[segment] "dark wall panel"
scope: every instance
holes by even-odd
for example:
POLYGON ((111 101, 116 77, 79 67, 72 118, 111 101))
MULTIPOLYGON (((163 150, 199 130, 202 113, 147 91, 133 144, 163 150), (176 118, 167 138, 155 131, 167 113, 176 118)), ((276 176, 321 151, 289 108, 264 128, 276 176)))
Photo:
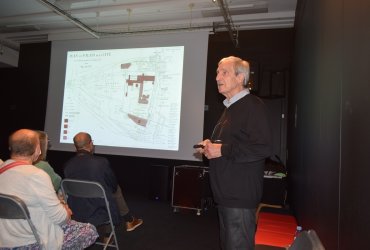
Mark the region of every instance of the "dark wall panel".
POLYGON ((289 135, 289 143, 288 150, 289 154, 288 165, 290 173, 292 200, 291 204, 295 211, 299 222, 305 229, 315 229, 327 249, 338 249, 338 233, 339 227, 338 216, 339 212, 340 154, 340 120, 341 80, 340 76, 341 68, 340 58, 341 44, 337 42, 341 35, 339 22, 333 22, 341 16, 341 5, 335 6, 334 1, 324 1, 300 1, 296 21, 296 47, 293 87, 290 104, 291 117, 295 117, 288 127, 289 135))
POLYGON ((370 18, 369 14, 370 8, 370 1, 359 1, 343 0, 343 68, 343 91, 342 107, 343 111, 342 126, 342 153, 341 157, 342 163, 341 183, 340 240, 340 249, 369 249, 368 239, 370 230, 370 197, 369 193, 370 187, 370 183, 369 179, 370 173, 370 128, 370 76, 369 72, 370 64, 370 18))
POLYGON ((14 118, 14 113, 17 106, 16 104, 19 97, 17 94, 19 91, 17 88, 19 80, 18 68, 10 68, 8 69, 0 69, 1 78, 0 91, 1 95, 0 102, 0 111, 2 119, 0 120, 2 121, 0 137, 0 159, 4 160, 8 158, 8 148, 7 143, 8 135, 12 132, 14 127, 16 127, 17 123, 14 118))
POLYGON ((19 63, 18 68, 6 69, 1 69, 0 72, 2 78, 1 87, 1 113, 3 118, 6 118, 6 123, 3 122, 1 134, 1 148, 0 158, 8 158, 7 139, 10 133, 17 129, 22 128, 43 129, 45 117, 48 85, 51 43, 40 43, 38 44, 32 44, 22 45, 19 54, 19 63))
POLYGON ((370 63, 370 34, 369 29, 370 19, 367 13, 370 9, 370 3, 366 1, 337 0, 319 1, 299 0, 296 18, 295 57, 294 76, 291 87, 289 113, 294 119, 289 121, 288 162, 290 173, 291 204, 296 212, 299 221, 305 229, 314 228, 328 250, 368 249, 368 235, 370 231, 370 217, 368 212, 370 208, 370 201, 366 192, 370 189, 370 183, 367 179, 370 174, 369 161, 370 135, 369 131, 370 119, 369 113, 370 101, 368 95, 370 88, 368 71, 370 63))

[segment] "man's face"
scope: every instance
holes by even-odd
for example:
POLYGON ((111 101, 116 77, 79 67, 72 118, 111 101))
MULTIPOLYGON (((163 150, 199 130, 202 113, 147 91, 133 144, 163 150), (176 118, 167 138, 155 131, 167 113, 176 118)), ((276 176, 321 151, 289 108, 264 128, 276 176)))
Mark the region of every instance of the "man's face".
POLYGON ((241 74, 237 75, 236 74, 233 67, 233 63, 230 61, 225 61, 218 65, 217 71, 216 82, 217 80, 218 91, 228 99, 229 99, 236 94, 240 92, 243 88, 243 81, 242 83, 243 78, 241 74))

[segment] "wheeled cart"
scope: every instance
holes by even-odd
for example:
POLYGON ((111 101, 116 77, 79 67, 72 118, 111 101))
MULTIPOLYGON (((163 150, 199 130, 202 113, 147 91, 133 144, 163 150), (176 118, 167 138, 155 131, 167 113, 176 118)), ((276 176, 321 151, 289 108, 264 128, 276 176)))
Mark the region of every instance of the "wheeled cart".
POLYGON ((173 211, 176 212, 180 209, 191 209, 196 210, 198 216, 200 215, 202 210, 208 207, 213 204, 213 201, 209 185, 209 180, 208 167, 198 166, 180 165, 182 166, 175 166, 173 173, 172 198, 172 203, 173 211))

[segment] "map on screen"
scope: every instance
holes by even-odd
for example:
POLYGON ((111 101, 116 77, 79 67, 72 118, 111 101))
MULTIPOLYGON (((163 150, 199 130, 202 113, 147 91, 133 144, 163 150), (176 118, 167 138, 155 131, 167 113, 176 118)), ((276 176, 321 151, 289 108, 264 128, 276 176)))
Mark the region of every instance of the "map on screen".
POLYGON ((181 103, 183 73, 184 46, 174 46, 170 47, 160 47, 80 51, 68 51, 67 59, 60 138, 60 143, 73 143, 73 137, 77 132, 88 131, 93 137, 95 145, 105 145, 123 147, 171 150, 178 150, 179 146, 181 103))

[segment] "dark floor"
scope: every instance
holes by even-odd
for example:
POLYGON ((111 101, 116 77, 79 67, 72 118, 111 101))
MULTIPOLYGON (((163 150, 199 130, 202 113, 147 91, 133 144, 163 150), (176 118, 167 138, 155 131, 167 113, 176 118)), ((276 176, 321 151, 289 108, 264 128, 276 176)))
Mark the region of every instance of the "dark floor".
MULTIPOLYGON (((134 231, 130 232, 126 232, 122 226, 116 230, 120 249, 131 250, 219 250, 218 231, 218 222, 216 209, 212 207, 205 210, 198 217, 196 210, 186 209, 181 209, 177 212, 173 211, 170 201, 158 201, 150 199, 146 197, 134 196, 125 196, 131 211, 135 216, 143 219, 144 223, 134 231)), ((95 246, 91 249, 103 249, 95 246)))

